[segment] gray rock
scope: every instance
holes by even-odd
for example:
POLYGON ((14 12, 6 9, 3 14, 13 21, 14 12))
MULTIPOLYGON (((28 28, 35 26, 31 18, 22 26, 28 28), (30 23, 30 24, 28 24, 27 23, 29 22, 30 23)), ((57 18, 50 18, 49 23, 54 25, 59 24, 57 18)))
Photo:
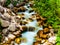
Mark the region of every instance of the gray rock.
POLYGON ((12 25, 9 25, 8 29, 11 31, 15 31, 16 29, 16 27, 14 23, 10 24, 12 25))
POLYGON ((10 15, 8 13, 4 13, 4 17, 8 19, 10 18, 10 15))
POLYGON ((8 31, 8 29, 4 29, 2 30, 3 34, 6 34, 8 31))
POLYGON ((10 23, 8 22, 10 21, 2 20, 1 21, 1 26, 4 27, 8 27, 10 23))

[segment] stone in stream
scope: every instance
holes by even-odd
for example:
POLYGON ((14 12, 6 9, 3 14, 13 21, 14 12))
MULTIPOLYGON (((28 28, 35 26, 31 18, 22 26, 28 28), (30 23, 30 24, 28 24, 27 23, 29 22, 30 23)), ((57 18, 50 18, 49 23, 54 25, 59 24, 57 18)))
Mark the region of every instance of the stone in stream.
POLYGON ((21 39, 20 38, 16 38, 15 41, 17 44, 21 43, 21 39))
POLYGON ((9 25, 8 29, 11 31, 16 31, 16 25, 13 23, 9 25))
POLYGON ((28 31, 34 31, 35 29, 35 27, 30 27, 32 26, 28 27, 29 28, 28 31))
POLYGON ((10 25, 9 21, 3 20, 1 20, 1 26, 4 27, 8 27, 10 25))
POLYGON ((33 45, 39 45, 39 43, 38 42, 34 42, 33 45))
POLYGON ((44 28, 43 32, 45 33, 49 33, 50 32, 48 28, 44 28))
POLYGON ((8 38, 12 40, 13 40, 17 37, 16 36, 12 34, 8 34, 8 38))
POLYGON ((25 12, 26 10, 26 8, 22 6, 18 8, 18 12, 25 12))

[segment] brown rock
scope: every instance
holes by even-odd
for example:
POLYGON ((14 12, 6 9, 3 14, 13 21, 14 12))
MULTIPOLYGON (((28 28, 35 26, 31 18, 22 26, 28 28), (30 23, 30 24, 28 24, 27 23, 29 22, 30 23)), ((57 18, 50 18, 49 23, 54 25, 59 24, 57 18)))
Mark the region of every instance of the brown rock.
POLYGON ((22 26, 23 31, 29 30, 28 29, 26 26, 22 26))
POLYGON ((20 38, 16 38, 15 41, 18 45, 21 41, 21 39, 20 38))
POLYGON ((26 10, 26 8, 22 6, 18 8, 18 12, 25 12, 26 10))
POLYGON ((37 33, 38 36, 41 37, 43 36, 43 30, 39 30, 37 33))
POLYGON ((43 34, 41 37, 44 39, 48 38, 48 35, 47 34, 43 34))
POLYGON ((8 22, 10 21, 1 20, 1 26, 4 27, 8 27, 10 23, 8 22))
POLYGON ((29 31, 34 31, 35 29, 35 28, 30 26, 28 30, 29 31))
POLYGON ((44 33, 48 33, 49 31, 49 29, 48 28, 44 28, 43 32, 44 30, 44 33))
POLYGON ((34 42, 33 45, 39 45, 39 43, 38 42, 34 42))

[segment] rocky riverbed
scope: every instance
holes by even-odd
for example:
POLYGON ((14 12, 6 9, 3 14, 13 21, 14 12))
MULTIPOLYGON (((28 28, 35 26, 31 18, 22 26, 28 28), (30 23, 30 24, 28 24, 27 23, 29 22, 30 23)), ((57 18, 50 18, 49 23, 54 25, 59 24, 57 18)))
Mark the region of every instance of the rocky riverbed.
POLYGON ((22 2, 22 4, 20 5, 15 6, 15 7, 11 5, 9 5, 9 8, 5 7, 4 7, 0 5, 0 18, 1 26, 2 30, 0 34, 2 34, 2 37, 0 45, 55 45, 56 41, 56 37, 54 33, 54 29, 50 26, 44 27, 46 18, 44 18, 41 16, 31 8, 32 4, 33 1, 28 2, 28 0, 26 4, 26 2, 22 2))

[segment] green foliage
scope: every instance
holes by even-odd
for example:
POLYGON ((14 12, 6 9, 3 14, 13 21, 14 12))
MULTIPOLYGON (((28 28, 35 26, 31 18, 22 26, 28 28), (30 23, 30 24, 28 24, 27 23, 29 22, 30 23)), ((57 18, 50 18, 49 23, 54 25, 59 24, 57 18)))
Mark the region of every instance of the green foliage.
MULTIPOLYGON (((1 34, 2 29, 1 23, 1 19, 0 21, 0 31, 1 34)), ((1 35, 0 33, 0 40, 1 42, 2 37, 2 33, 1 35)))
POLYGON ((60 45, 60 42, 56 44, 56 45, 60 45))
POLYGON ((13 1, 13 4, 15 7, 18 2, 17 1, 13 1))
POLYGON ((8 6, 11 2, 15 7, 17 3, 25 1, 23 0, 18 0, 20 1, 16 0, 7 0, 5 4, 5 6, 8 6))
POLYGON ((0 33, 0 41, 1 43, 2 36, 0 33))
POLYGON ((35 2, 35 6, 34 4, 35 11, 39 12, 41 16, 45 17, 46 19, 47 17, 47 23, 46 21, 47 25, 49 24, 53 26, 53 28, 57 28, 56 29, 60 28, 59 24, 60 25, 59 21, 60 23, 60 9, 58 5, 57 0, 34 0, 35 2))
POLYGON ((55 45, 60 45, 60 36, 57 36, 56 40, 57 44, 55 45))
POLYGON ((1 20, 0 21, 0 33, 2 31, 1 20))
POLYGON ((11 2, 11 0, 7 0, 5 4, 5 6, 8 6, 11 2))

